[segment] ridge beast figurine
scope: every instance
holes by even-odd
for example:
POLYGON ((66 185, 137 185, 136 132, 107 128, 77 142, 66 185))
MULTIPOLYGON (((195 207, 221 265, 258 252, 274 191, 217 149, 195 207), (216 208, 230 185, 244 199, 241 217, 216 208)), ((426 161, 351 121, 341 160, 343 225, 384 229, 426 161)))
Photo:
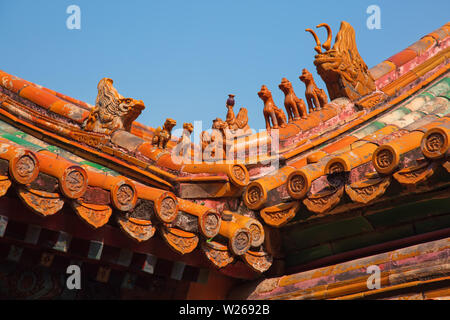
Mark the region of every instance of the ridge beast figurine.
POLYGON ((98 90, 95 107, 91 112, 84 125, 84 129, 87 131, 92 131, 98 133, 110 134, 114 131, 119 130, 123 130, 130 131, 132 123, 140 114, 145 107, 145 106, 142 100, 136 100, 132 98, 123 98, 113 86, 113 80, 109 78, 104 78, 99 81, 97 88, 98 90))
POLYGON ((307 69, 303 69, 302 75, 298 78, 303 82, 304 82, 306 87, 305 94, 306 99, 308 106, 309 112, 322 109, 327 103, 327 97, 325 92, 323 89, 319 89, 316 84, 311 73, 307 69))
POLYGON ((286 116, 283 111, 276 106, 273 100, 272 95, 270 91, 264 84, 261 88, 260 92, 258 92, 258 96, 262 99, 264 103, 264 107, 263 111, 266 124, 266 129, 269 130, 272 128, 275 129, 282 128, 286 127, 286 116))
POLYGON ((189 151, 191 147, 191 141, 190 136, 192 133, 194 128, 193 127, 192 123, 184 123, 183 126, 183 131, 182 136, 178 143, 176 147, 176 155, 179 156, 184 157, 189 156, 189 151))
POLYGON ((165 149, 167 145, 168 141, 170 141, 171 137, 171 132, 173 128, 176 124, 176 121, 170 118, 167 118, 163 126, 163 130, 159 126, 155 131, 155 133, 152 139, 152 144, 158 147, 158 148, 165 149))
POLYGON ((312 34, 316 42, 315 49, 317 53, 314 63, 318 73, 326 84, 329 96, 331 100, 341 97, 346 97, 351 100, 355 100, 361 97, 369 94, 376 90, 375 82, 369 71, 367 66, 361 57, 357 49, 355 38, 355 32, 353 28, 349 23, 342 21, 339 32, 336 37, 334 46, 331 48, 332 31, 330 27, 324 23, 317 25, 317 28, 321 27, 325 27, 328 33, 326 42, 322 46, 326 51, 322 53, 320 41, 314 31, 310 29, 305 30, 312 34))
POLYGON ((288 117, 289 122, 294 121, 292 120, 306 119, 307 115, 305 102, 301 99, 297 97, 293 89, 291 82, 285 78, 282 78, 281 84, 279 86, 280 90, 285 94, 285 99, 284 103, 285 107, 288 117))
POLYGON ((228 110, 227 113, 225 122, 227 123, 228 127, 231 131, 236 131, 240 129, 241 129, 245 132, 250 129, 248 125, 248 112, 246 108, 242 107, 240 108, 238 113, 236 117, 233 108, 235 103, 234 96, 235 95, 229 94, 229 98, 227 100, 226 106, 228 110))

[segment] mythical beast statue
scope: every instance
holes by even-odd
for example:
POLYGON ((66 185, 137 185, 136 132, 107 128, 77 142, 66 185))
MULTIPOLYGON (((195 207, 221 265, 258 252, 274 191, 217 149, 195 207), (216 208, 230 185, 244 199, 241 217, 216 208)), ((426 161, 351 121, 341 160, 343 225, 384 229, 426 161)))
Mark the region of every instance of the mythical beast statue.
POLYGON ((327 40, 322 46, 326 51, 322 53, 320 40, 312 29, 305 29, 314 36, 316 43, 315 49, 317 53, 314 63, 318 73, 326 84, 328 91, 331 100, 341 97, 345 97, 354 100, 371 93, 376 90, 374 78, 370 75, 367 66, 361 57, 357 49, 355 38, 355 32, 353 28, 349 23, 342 21, 339 32, 336 37, 334 46, 331 48, 332 31, 330 27, 324 23, 317 25, 317 28, 321 27, 325 27, 328 33, 327 40))
POLYGON ((108 78, 102 78, 97 85, 98 91, 95 108, 91 112, 84 126, 84 130, 99 133, 111 134, 113 131, 120 130, 130 131, 132 123, 140 114, 145 107, 145 106, 142 100, 136 100, 132 98, 123 98, 113 86, 113 80, 108 78))

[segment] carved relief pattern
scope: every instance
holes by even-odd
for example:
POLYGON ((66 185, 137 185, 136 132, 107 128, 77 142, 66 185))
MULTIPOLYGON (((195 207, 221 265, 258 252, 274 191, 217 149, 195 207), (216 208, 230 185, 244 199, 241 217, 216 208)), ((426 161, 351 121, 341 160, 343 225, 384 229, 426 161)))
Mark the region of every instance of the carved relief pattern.
POLYGON ((349 185, 346 185, 345 188, 346 192, 353 201, 361 203, 367 203, 379 197, 384 194, 386 190, 390 183, 390 178, 372 179, 349 185))
POLYGON ((280 227, 284 225, 293 218, 294 218, 297 210, 299 206, 299 202, 295 202, 287 203, 282 203, 272 207, 265 208, 261 210, 260 215, 267 224, 274 227, 280 227))
POLYGON ((204 218, 204 227, 203 227, 205 235, 209 237, 210 236, 211 236, 217 232, 219 225, 219 220, 216 214, 209 213, 206 216, 205 220, 204 218))
POLYGON ((247 192, 247 199, 248 203, 252 204, 256 204, 257 203, 261 200, 262 196, 262 193, 259 187, 255 186, 251 186, 247 192))
POLYGON ((394 160, 394 156, 391 151, 387 149, 383 149, 377 154, 376 159, 377 165, 381 168, 387 168, 392 164, 394 160))
POLYGON ((179 253, 184 254, 192 252, 197 246, 199 239, 195 234, 184 232, 181 233, 176 231, 177 230, 173 228, 169 228, 161 227, 160 230, 163 237, 167 242, 170 246, 172 248, 179 253))
POLYGON ((35 190, 31 189, 19 188, 18 191, 19 197, 24 201, 26 205, 34 211, 44 216, 52 215, 56 213, 62 209, 64 202, 61 198, 59 194, 35 190))
POLYGON ((28 179, 32 176, 36 166, 36 164, 34 160, 31 156, 27 155, 22 155, 18 160, 16 164, 16 171, 19 176, 24 179, 28 179))
POLYGON ((381 103, 382 102, 386 99, 386 95, 384 93, 380 92, 375 92, 370 95, 366 97, 364 97, 357 101, 355 104, 363 108, 371 108, 381 103))
POLYGON ((177 206, 175 202, 171 197, 168 197, 162 200, 160 209, 159 213, 164 221, 174 220, 173 219, 175 215, 176 217, 177 211, 177 206))
POLYGON ((312 195, 307 198, 302 201, 310 211, 317 213, 323 213, 330 210, 339 203, 343 194, 344 188, 342 187, 340 188, 327 190, 314 195, 312 195))
POLYGON ((140 199, 137 204, 135 208, 130 212, 129 211, 129 216, 137 219, 150 221, 151 218, 154 217, 154 207, 153 202, 152 202, 148 200, 140 199))
POLYGON ((296 193, 300 193, 306 186, 306 182, 303 176, 299 175, 295 175, 289 182, 289 186, 292 192, 296 193))
POLYGON ((239 255, 245 253, 243 252, 247 251, 250 246, 251 241, 249 233, 241 231, 238 231, 235 236, 231 239, 232 241, 231 245, 234 253, 239 255))
POLYGON ((117 193, 117 199, 120 204, 124 206, 129 205, 132 201, 134 195, 134 191, 129 185, 123 184, 118 188, 117 193))
POLYGON ((139 242, 145 241, 150 239, 154 234, 156 229, 150 221, 143 220, 130 218, 129 220, 125 218, 118 215, 117 220, 122 230, 129 236, 133 239, 139 242))
POLYGON ((252 243, 256 243, 260 241, 262 236, 262 233, 259 226, 256 224, 251 224, 249 227, 250 232, 252 241, 252 243))
POLYGON ((435 167, 434 163, 430 164, 426 162, 417 166, 405 168, 397 172, 393 175, 396 180, 400 183, 407 185, 414 185, 426 180, 433 175, 435 167))
POLYGON ((76 132, 72 132, 71 135, 76 141, 86 144, 90 146, 98 148, 99 147, 104 144, 105 140, 104 138, 98 137, 94 135, 86 133, 86 134, 76 132))
POLYGON ((447 171, 448 172, 450 173, 450 161, 447 161, 442 164, 442 165, 447 171))
POLYGON ((72 202, 72 206, 76 213, 86 222, 93 227, 97 228, 101 227, 107 223, 112 213, 112 209, 108 206, 104 205, 96 205, 83 203, 76 200, 72 202))
POLYGON ((236 178, 237 180, 241 181, 245 181, 246 177, 244 170, 239 166, 233 166, 233 174, 236 178))
POLYGON ((84 177, 79 171, 75 170, 71 170, 67 175, 66 181, 68 189, 73 192, 77 192, 81 190, 83 188, 84 182, 84 177))
POLYGON ((268 270, 271 266, 273 261, 273 257, 267 253, 265 252, 256 252, 248 251, 244 254, 243 258, 246 263, 254 270, 258 272, 264 272, 268 270))
POLYGON ((442 134, 436 132, 431 134, 426 138, 425 144, 426 150, 431 153, 439 152, 442 147, 444 146, 445 140, 442 134))
POLYGON ((11 185, 11 181, 5 176, 0 176, 0 197, 4 196, 8 190, 11 185))
POLYGON ((329 172, 331 174, 343 172, 345 171, 345 169, 342 163, 338 162, 334 162, 334 163, 330 165, 329 172))
POLYGON ((208 259, 218 268, 222 268, 233 262, 235 258, 230 252, 227 247, 216 242, 212 241, 208 243, 206 242, 202 242, 201 247, 208 259))

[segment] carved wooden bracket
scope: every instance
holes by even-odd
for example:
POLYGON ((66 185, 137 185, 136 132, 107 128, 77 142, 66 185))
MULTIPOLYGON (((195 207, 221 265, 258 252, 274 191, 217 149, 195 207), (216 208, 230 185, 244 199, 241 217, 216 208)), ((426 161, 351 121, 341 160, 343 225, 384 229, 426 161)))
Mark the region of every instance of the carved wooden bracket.
POLYGON ((172 249, 179 253, 184 254, 192 252, 197 246, 199 239, 197 235, 193 233, 188 232, 175 228, 165 226, 161 226, 160 231, 162 236, 172 249))
POLYGON ((244 262, 254 270, 261 273, 267 271, 271 266, 273 261, 273 257, 271 255, 264 251, 252 251, 248 250, 243 256, 243 258, 244 262))
POLYGON ((78 200, 71 201, 71 205, 74 210, 80 217, 82 219, 86 222, 91 226, 95 228, 101 227, 107 223, 112 213, 112 209, 109 206, 105 205, 88 204, 78 200))
POLYGON ((369 179, 357 182, 350 185, 345 185, 345 190, 348 195, 352 201, 365 204, 379 197, 384 194, 387 188, 390 184, 391 177, 385 177, 383 178, 377 178, 369 179))
POLYGON ((147 220, 132 218, 126 218, 118 215, 117 220, 121 228, 125 233, 134 240, 138 242, 142 242, 150 239, 154 235, 156 228, 152 225, 151 221, 147 220))
POLYGON ((23 200, 27 207, 29 207, 32 211, 44 216, 49 216, 54 214, 61 210, 64 204, 64 202, 59 193, 53 193, 22 187, 18 187, 18 193, 19 197, 23 200))
POLYGON ((344 187, 343 186, 339 188, 328 188, 319 192, 319 193, 308 196, 303 202, 308 209, 309 210, 315 213, 323 213, 330 210, 337 205, 340 201, 344 191, 344 187))
POLYGON ((293 218, 294 218, 297 211, 300 205, 300 201, 296 201, 292 202, 286 203, 281 203, 274 206, 264 208, 260 211, 260 215, 263 219, 266 224, 277 228, 283 226, 293 218))
POLYGON ((228 265, 234 261, 236 258, 232 255, 227 246, 214 241, 204 241, 201 243, 201 247, 207 258, 218 268, 222 268, 228 265))

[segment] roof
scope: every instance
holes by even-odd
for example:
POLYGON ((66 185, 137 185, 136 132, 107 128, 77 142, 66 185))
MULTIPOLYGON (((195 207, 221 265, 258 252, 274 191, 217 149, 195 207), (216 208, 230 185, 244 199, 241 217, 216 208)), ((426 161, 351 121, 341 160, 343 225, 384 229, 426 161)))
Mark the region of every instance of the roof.
MULTIPOLYGON (((151 128, 134 121, 144 107, 143 102, 120 96, 111 84, 106 84, 109 96, 122 107, 131 105, 121 117, 114 113, 114 129, 100 110, 105 102, 100 94, 94 106, 0 71, 0 194, 5 202, 13 204, 17 197, 33 213, 55 222, 55 228, 64 229, 65 219, 54 219, 69 209, 84 221, 91 235, 106 229, 121 232, 136 243, 158 242, 159 236, 176 255, 165 254, 159 249, 159 255, 197 267, 211 266, 232 277, 253 278, 266 271, 276 262, 282 261, 290 273, 309 262, 372 243, 387 240, 378 234, 398 219, 392 237, 401 237, 404 225, 417 223, 412 215, 402 219, 402 211, 411 210, 420 215, 420 206, 435 206, 434 216, 444 215, 443 204, 448 203, 448 145, 450 125, 450 81, 448 74, 450 27, 448 23, 401 52, 370 69, 360 68, 367 78, 353 88, 351 83, 335 92, 339 97, 308 113, 307 119, 291 119, 277 131, 272 129, 256 134, 245 134, 223 142, 230 145, 227 161, 219 163, 211 152, 205 156, 203 146, 187 142, 189 155, 204 154, 199 163, 173 157, 173 151, 190 136, 175 138, 170 135, 172 119, 159 128, 151 128), (374 82, 373 90, 359 92, 363 81, 374 82), (252 147, 265 144, 268 149, 252 147), (348 95, 349 86, 354 92, 348 95)), ((327 80, 333 70, 321 70, 327 52, 317 54, 315 62, 330 91, 336 82, 327 80)), ((340 39, 354 30, 343 23, 332 51, 340 48, 340 39)), ((15 220, 14 213, 1 212, 7 220, 15 220)), ((126 243, 113 242, 119 248, 126 243)))

